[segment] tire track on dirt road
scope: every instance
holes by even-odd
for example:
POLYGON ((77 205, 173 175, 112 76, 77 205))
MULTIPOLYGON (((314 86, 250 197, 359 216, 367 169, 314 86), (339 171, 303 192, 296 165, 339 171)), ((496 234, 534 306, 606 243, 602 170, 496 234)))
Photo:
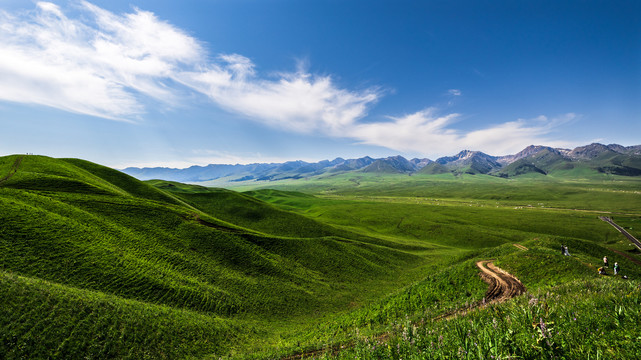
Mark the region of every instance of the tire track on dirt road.
POLYGON ((494 265, 491 259, 476 262, 477 267, 483 272, 479 275, 489 286, 485 296, 485 302, 502 302, 524 293, 526 290, 525 286, 514 276, 494 265))
POLYGON ((512 245, 514 246, 521 250, 525 251, 529 250, 528 248, 522 245, 518 244, 517 245, 516 243, 512 245))

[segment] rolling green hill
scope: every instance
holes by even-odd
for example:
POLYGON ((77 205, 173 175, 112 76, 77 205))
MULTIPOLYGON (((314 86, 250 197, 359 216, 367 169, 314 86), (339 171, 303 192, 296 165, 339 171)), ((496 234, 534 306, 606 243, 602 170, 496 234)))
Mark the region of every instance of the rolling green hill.
POLYGON ((282 210, 248 195, 220 188, 208 188, 196 185, 189 185, 158 180, 147 181, 154 186, 170 193, 202 211, 219 219, 235 224, 273 235, 292 237, 318 237, 339 235, 339 231, 326 225, 296 214, 282 210), (298 224, 294 227, 290 225, 298 224))
MULTIPOLYGON (((208 352, 232 352, 239 342, 226 342, 226 338, 245 338, 257 332, 269 332, 262 338, 267 339, 279 330, 265 324, 266 319, 305 318, 309 315, 330 312, 367 297, 361 294, 374 280, 378 284, 374 293, 390 287, 398 272, 421 264, 421 258, 403 251, 366 243, 363 236, 356 240, 334 236, 329 226, 315 223, 311 219, 304 233, 315 237, 279 237, 261 232, 267 228, 277 229, 283 226, 258 225, 253 229, 227 222, 198 209, 198 199, 191 205, 177 195, 156 188, 113 170, 83 161, 32 156, 1 158, 0 173, 12 174, 0 184, 0 268, 3 274, 3 291, 22 291, 26 297, 44 297, 55 306, 69 298, 86 303, 88 313, 96 314, 112 306, 124 312, 107 320, 109 328, 119 329, 104 339, 105 344, 95 346, 87 340, 95 331, 107 331, 93 326, 79 328, 69 324, 51 342, 71 343, 77 352, 100 357, 107 354, 129 354, 132 358, 162 345, 140 341, 142 336, 159 340, 165 335, 154 335, 158 327, 173 331, 171 324, 152 314, 173 310, 184 331, 212 331, 211 338, 198 333, 186 334, 187 338, 207 342, 180 350, 184 356, 208 352), (152 317, 141 325, 132 314, 149 311, 152 317), (192 316, 198 324, 208 317, 204 328, 187 326, 192 316), (246 320, 255 323, 259 318, 262 323, 245 327, 246 320), (221 338, 214 335, 220 332, 228 334, 221 338), (148 326, 149 335, 140 326, 148 326)), ((0 342, 17 341, 38 335, 38 323, 45 320, 30 316, 39 310, 25 306, 16 316, 27 323, 7 322, 0 342)), ((71 307, 59 314, 68 320, 58 319, 55 311, 46 316, 55 322, 84 320, 74 315, 71 307)), ((16 310, 21 304, 15 297, 3 296, 3 308, 16 310)), ((272 207, 256 200, 237 195, 260 210, 272 207)), ((276 218, 288 219, 284 211, 273 208, 276 218)), ((27 345, 15 355, 29 355, 31 350, 27 345)), ((238 219, 243 216, 232 213, 228 219, 238 219)), ((291 218, 300 220, 298 215, 290 214, 291 218)))
POLYGON ((641 188, 638 178, 606 174, 583 176, 577 168, 545 176, 526 175, 507 179, 486 175, 345 173, 329 174, 311 181, 285 180, 271 183, 276 189, 245 188, 246 193, 159 180, 141 182, 121 172, 82 160, 17 155, 0 157, 0 353, 6 359, 31 358, 228 358, 269 359, 295 355, 334 358, 430 358, 489 358, 593 357, 634 358, 639 356, 641 256, 620 233, 597 217, 606 213, 638 237, 641 218, 641 188), (486 285, 480 278, 474 262, 488 258, 523 281, 528 293, 509 302, 481 307, 486 285), (627 280, 617 276, 600 276, 595 271, 604 255, 620 263, 627 280), (558 245, 568 244, 572 257, 563 257, 558 245), (449 319, 445 315, 463 311, 468 313, 449 319))

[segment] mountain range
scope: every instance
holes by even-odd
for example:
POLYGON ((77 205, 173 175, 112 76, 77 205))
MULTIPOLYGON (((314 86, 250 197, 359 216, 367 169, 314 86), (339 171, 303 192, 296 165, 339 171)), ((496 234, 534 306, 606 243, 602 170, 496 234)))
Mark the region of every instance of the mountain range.
POLYGON ((625 146, 614 144, 606 145, 595 143, 571 149, 566 149, 537 145, 531 145, 514 155, 494 156, 478 151, 464 150, 453 156, 442 157, 435 160, 414 158, 409 160, 399 155, 375 159, 368 156, 356 159, 347 159, 339 158, 312 163, 299 160, 282 163, 257 163, 245 165, 213 164, 205 166, 193 166, 182 169, 160 167, 146 168, 129 167, 122 171, 141 180, 160 179, 184 182, 201 182, 220 179, 231 182, 252 181, 271 181, 289 179, 298 179, 330 173, 349 172, 359 172, 389 174, 440 174, 444 173, 463 174, 485 174, 503 177, 510 177, 534 173, 545 175, 559 171, 564 171, 586 169, 593 172, 629 176, 641 176, 641 145, 625 146))

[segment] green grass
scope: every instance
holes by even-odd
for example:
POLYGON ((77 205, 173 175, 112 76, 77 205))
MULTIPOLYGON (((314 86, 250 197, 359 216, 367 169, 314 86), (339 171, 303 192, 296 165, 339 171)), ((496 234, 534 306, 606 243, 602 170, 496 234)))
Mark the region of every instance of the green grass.
POLYGON ((455 177, 450 174, 406 176, 357 173, 266 183, 276 189, 248 189, 245 193, 158 180, 141 182, 114 170, 78 159, 54 159, 37 156, 0 156, 0 355, 4 358, 274 358, 330 348, 322 356, 344 358, 494 358, 588 357, 638 358, 640 266, 621 254, 641 259, 618 231, 597 218, 606 212, 635 235, 641 216, 641 183, 639 178, 562 172, 549 176, 526 176, 508 179, 480 175, 455 177), (510 302, 470 311, 467 315, 445 320, 441 315, 479 304, 487 287, 479 278, 475 262, 480 259, 495 259, 496 264, 520 278, 530 292, 510 302), (595 273, 604 255, 620 263, 629 280, 595 273), (572 257, 561 256, 560 244, 568 244, 572 257), (541 331, 541 322, 560 334, 541 331), (514 242, 530 248, 525 252, 513 246, 514 242))
POLYGON ((485 359, 493 357, 497 359, 514 357, 528 359, 549 358, 592 358, 605 357, 621 359, 637 358, 641 353, 639 342, 641 294, 639 290, 641 269, 632 265, 626 275, 638 280, 624 280, 619 276, 599 276, 588 261, 598 261, 600 255, 617 256, 605 249, 592 246, 581 247, 579 243, 574 243, 575 253, 571 258, 561 256, 551 241, 532 241, 525 244, 531 247, 528 251, 506 250, 496 252, 497 264, 520 278, 529 288, 528 293, 508 302, 475 310, 451 320, 432 322, 426 321, 418 322, 407 316, 405 321, 399 316, 389 332, 389 339, 375 348, 375 341, 362 340, 352 349, 341 354, 336 358, 350 358, 356 353, 359 358, 459 358, 485 359))
MULTIPOLYGON (((247 339, 238 338, 240 323, 190 311, 125 299, 104 293, 74 288, 37 279, 29 278, 2 271, 0 275, 0 290, 4 298, 0 310, 0 353, 5 359, 22 358, 49 358, 53 359, 90 358, 147 359, 163 358, 170 359, 184 357, 186 353, 196 356, 224 352, 228 343, 247 339)), ((242 327, 252 327, 249 323, 242 327)))
POLYGON ((417 325, 409 321, 399 321, 394 324, 389 339, 383 342, 370 339, 362 339, 352 348, 336 354, 327 354, 320 358, 353 359, 450 359, 531 359, 552 358, 585 359, 593 358, 632 359, 641 356, 641 314, 638 310, 641 305, 638 284, 620 280, 599 279, 573 281, 564 284, 535 291, 509 302, 470 312, 464 316, 450 320, 417 325))

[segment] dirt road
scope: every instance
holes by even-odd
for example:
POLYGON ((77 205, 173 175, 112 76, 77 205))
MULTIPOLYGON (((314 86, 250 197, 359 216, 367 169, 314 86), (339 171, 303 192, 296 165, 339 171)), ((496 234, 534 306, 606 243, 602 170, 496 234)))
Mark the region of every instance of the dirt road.
POLYGON ((484 260, 476 263, 477 267, 482 271, 481 277, 489 286, 485 298, 485 302, 501 302, 524 293, 526 290, 525 286, 515 277, 494 265, 493 260, 484 260))

